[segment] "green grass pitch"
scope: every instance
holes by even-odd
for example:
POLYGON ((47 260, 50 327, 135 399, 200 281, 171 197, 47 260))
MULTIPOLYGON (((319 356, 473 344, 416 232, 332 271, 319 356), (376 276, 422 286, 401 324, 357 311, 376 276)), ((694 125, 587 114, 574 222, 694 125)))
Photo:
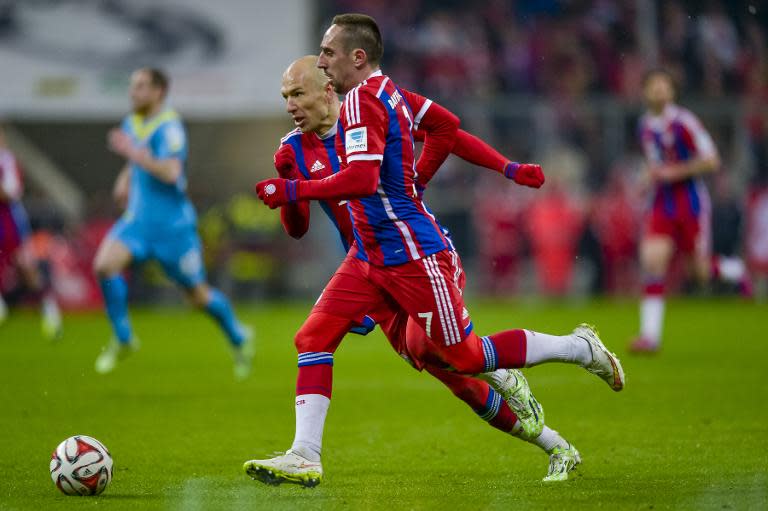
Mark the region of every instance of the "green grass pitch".
POLYGON ((768 311, 763 303, 702 300, 673 300, 668 307, 665 348, 657 358, 629 357, 624 348, 636 326, 636 302, 537 303, 472 301, 474 325, 483 334, 517 325, 559 334, 586 320, 597 324, 607 345, 622 357, 629 382, 623 393, 613 393, 603 382, 575 366, 549 364, 525 371, 547 413, 547 423, 577 445, 584 461, 570 481, 543 485, 548 458, 534 447, 491 429, 429 375, 416 373, 393 353, 381 335, 349 336, 336 354, 333 400, 324 437, 324 482, 312 491, 289 485, 272 488, 250 480, 240 469, 245 460, 289 448, 294 429, 293 400, 296 359, 291 337, 309 308, 308 304, 254 304, 239 308, 244 318, 256 328, 258 353, 251 379, 238 385, 232 378, 230 357, 223 337, 204 315, 183 309, 133 310, 133 324, 143 343, 142 350, 105 377, 93 373, 94 357, 109 335, 106 321, 100 314, 66 316, 64 339, 51 345, 40 338, 36 314, 16 311, 0 329, 0 510, 105 509, 215 510, 408 509, 765 509, 768 504, 768 369, 768 311), (105 443, 114 456, 114 479, 102 497, 65 497, 53 486, 48 473, 49 454, 60 441, 73 434, 89 434, 105 443))

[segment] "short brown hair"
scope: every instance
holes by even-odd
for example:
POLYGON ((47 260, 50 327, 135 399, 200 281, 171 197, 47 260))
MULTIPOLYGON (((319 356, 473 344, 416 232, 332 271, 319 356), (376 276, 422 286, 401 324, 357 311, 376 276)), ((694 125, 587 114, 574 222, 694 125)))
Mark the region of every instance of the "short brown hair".
POLYGON ((146 67, 141 69, 141 71, 145 72, 149 75, 152 86, 162 89, 163 96, 167 94, 170 86, 170 80, 166 72, 158 68, 146 67))
POLYGON ((364 14, 352 13, 348 13, 335 16, 331 23, 343 27, 344 31, 343 43, 345 51, 349 52, 357 48, 363 49, 367 55, 369 63, 375 66, 380 62, 383 54, 383 44, 380 30, 375 20, 371 17, 364 14))

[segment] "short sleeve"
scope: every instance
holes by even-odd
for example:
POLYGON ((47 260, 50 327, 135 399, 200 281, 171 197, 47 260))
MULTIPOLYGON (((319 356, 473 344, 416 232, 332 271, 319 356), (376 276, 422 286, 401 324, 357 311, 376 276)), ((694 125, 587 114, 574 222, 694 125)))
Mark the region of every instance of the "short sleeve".
POLYGON ((648 126, 645 117, 642 117, 638 123, 637 132, 644 155, 647 161, 653 163, 659 163, 663 160, 659 149, 655 141, 653 131, 648 126))
POLYGON ((410 107, 414 117, 414 130, 418 130, 420 123, 431 106, 433 102, 431 100, 413 92, 401 88, 400 90, 404 98, 410 107))
POLYGON ((181 122, 177 121, 164 123, 152 136, 151 145, 152 151, 155 157, 159 159, 177 158, 186 159, 187 149, 186 133, 181 122))
POLYGON ((343 142, 347 162, 363 160, 375 160, 382 161, 385 147, 388 124, 388 118, 386 110, 378 98, 364 89, 353 89, 347 96, 342 107, 341 117, 344 134, 343 142))
POLYGON ((712 138, 700 121, 694 114, 688 111, 684 111, 680 117, 680 121, 688 133, 692 141, 697 157, 702 158, 711 158, 717 156, 717 151, 712 138))

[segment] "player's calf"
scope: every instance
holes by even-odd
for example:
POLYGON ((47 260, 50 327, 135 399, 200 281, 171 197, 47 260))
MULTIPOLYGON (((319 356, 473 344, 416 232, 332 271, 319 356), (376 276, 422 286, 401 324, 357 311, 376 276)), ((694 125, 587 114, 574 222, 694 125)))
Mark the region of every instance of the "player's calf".
POLYGON ((530 440, 540 436, 544 426, 544 413, 543 409, 532 393, 527 381, 520 370, 514 369, 509 370, 498 370, 491 373, 485 373, 477 376, 487 382, 503 398, 519 420, 521 429, 518 435, 525 440, 530 440))

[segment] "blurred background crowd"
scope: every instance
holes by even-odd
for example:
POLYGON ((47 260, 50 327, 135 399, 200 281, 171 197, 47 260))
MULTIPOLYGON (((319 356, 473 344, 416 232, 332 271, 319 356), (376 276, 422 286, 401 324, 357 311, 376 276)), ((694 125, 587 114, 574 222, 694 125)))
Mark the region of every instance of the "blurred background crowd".
MULTIPOLYGON (((756 278, 768 273, 768 49, 768 4, 762 1, 554 0, 464 2, 456 0, 324 0, 290 2, 303 21, 288 18, 275 29, 295 31, 298 43, 284 61, 273 63, 269 78, 258 61, 273 48, 251 43, 249 59, 238 66, 245 79, 269 83, 274 100, 279 100, 279 75, 292 58, 315 51, 332 15, 341 12, 365 12, 378 20, 386 43, 382 69, 400 84, 442 103, 460 116, 463 128, 485 139, 512 160, 541 162, 548 181, 541 190, 524 190, 494 173, 475 168, 452 156, 437 175, 424 197, 453 236, 468 269, 470 290, 481 294, 571 296, 601 293, 628 295, 636 294, 640 279, 637 254, 641 215, 648 198, 640 183, 643 163, 636 125, 642 111, 641 80, 648 68, 665 67, 679 85, 679 102, 696 113, 713 136, 723 159, 723 169, 708 181, 713 200, 713 233, 716 253, 745 255, 756 278)), ((190 194, 198 209, 207 262, 213 281, 239 298, 315 296, 343 255, 338 240, 319 209, 313 211, 313 230, 306 241, 296 242, 283 234, 278 215, 251 199, 251 186, 259 179, 273 174, 272 155, 281 135, 293 128, 278 103, 272 110, 232 113, 232 109, 184 110, 190 137, 190 194)), ((52 114, 19 105, 4 113, 10 141, 25 170, 27 189, 25 201, 40 237, 40 251, 54 262, 57 286, 65 304, 84 307, 99 301, 89 268, 96 246, 118 212, 109 194, 121 162, 106 152, 105 134, 121 115, 93 115, 64 109, 52 114), (79 209, 71 211, 72 197, 78 197, 79 209)), ((21 23, 47 9, 71 8, 72 1, 24 2, 0 0, 0 47, 20 49, 21 23)), ((194 58, 202 66, 239 40, 224 21, 192 24, 189 3, 178 11, 205 46, 194 58)), ((166 66, 185 91, 220 86, 222 74, 208 74, 202 82, 174 68, 174 40, 152 39, 156 66, 166 66)), ((136 299, 159 300, 177 296, 153 266, 133 276, 136 299)), ((140 11, 121 7, 121 1, 90 2, 94 13, 136 21, 140 11)), ((100 84, 125 100, 128 69, 113 65, 100 84)), ((38 92, 59 97, 78 84, 54 75, 35 82, 38 92)), ((137 2, 146 9, 179 6, 182 2, 137 2)), ((222 1, 216 10, 243 8, 247 1, 222 1)), ((2 287, 14 287, 13 276, 4 276, 2 287)), ((183 45, 189 35, 169 30, 183 45)), ((687 289, 681 276, 677 289, 687 289)))

